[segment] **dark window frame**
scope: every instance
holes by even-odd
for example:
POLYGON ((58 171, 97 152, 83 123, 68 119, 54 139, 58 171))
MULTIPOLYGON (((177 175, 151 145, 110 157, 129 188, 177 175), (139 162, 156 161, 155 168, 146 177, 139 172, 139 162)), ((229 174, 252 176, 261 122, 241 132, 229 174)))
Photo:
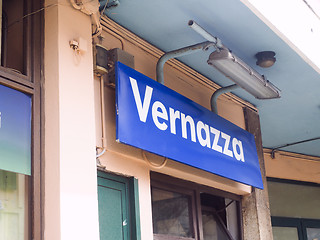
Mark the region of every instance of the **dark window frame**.
POLYGON ((315 187, 320 187, 320 184, 318 183, 302 181, 294 180, 284 179, 269 177, 267 177, 267 181, 273 182, 284 183, 297 185, 301 185, 315 187))
MULTIPOLYGON (((297 228, 299 240, 307 240, 307 235, 306 228, 320 228, 320 219, 297 218, 291 217, 271 216, 271 220, 273 228, 274 227, 293 227, 297 228)), ((274 182, 288 184, 304 186, 316 187, 320 187, 320 184, 311 182, 309 182, 294 180, 276 178, 268 177, 267 180, 269 182, 274 182)))
MULTIPOLYGON (((237 202, 238 223, 238 227, 239 231, 238 234, 241 240, 243 239, 242 231, 243 227, 241 219, 242 217, 240 202, 242 201, 240 196, 217 189, 192 182, 185 180, 179 179, 174 177, 151 171, 150 174, 150 182, 151 188, 153 187, 165 190, 181 193, 183 194, 192 195, 192 202, 191 207, 193 208, 191 212, 192 214, 192 218, 194 237, 190 238, 178 237, 169 235, 157 234, 153 234, 155 240, 203 240, 202 223, 202 209, 201 204, 200 193, 205 193, 213 195, 218 197, 227 198, 233 200, 237 202)), ((221 223, 221 226, 229 237, 231 239, 231 235, 227 229, 221 223)))
POLYGON ((272 225, 274 227, 289 227, 296 228, 298 233, 299 240, 307 240, 307 233, 306 229, 309 228, 320 228, 320 220, 314 219, 299 218, 283 217, 271 217, 272 225))
MULTIPOLYGON (((29 223, 30 229, 29 240, 39 240, 43 239, 43 222, 44 210, 43 206, 44 192, 44 184, 42 184, 42 179, 44 179, 44 166, 40 159, 43 157, 43 149, 44 143, 42 139, 44 126, 41 116, 42 115, 43 107, 41 101, 43 98, 43 94, 41 90, 41 83, 43 79, 42 71, 43 69, 43 23, 44 15, 43 11, 39 11, 38 13, 32 14, 24 19, 24 33, 25 41, 24 52, 25 56, 24 58, 25 74, 21 74, 0 65, 0 84, 25 93, 32 97, 32 161, 32 174, 29 181, 30 185, 29 190, 30 195, 29 208, 29 223)), ((43 0, 29 0, 24 2, 25 11, 24 12, 25 15, 31 13, 43 8, 43 0)))

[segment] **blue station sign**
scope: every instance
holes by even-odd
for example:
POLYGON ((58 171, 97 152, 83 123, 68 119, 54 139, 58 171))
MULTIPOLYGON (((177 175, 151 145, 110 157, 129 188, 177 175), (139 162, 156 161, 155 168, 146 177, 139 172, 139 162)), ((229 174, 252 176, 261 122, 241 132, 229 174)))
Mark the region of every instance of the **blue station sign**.
POLYGON ((116 74, 116 111, 117 115, 116 124, 116 136, 118 141, 174 160, 248 185, 263 189, 263 185, 254 137, 253 135, 196 103, 176 92, 138 72, 118 62, 116 74))

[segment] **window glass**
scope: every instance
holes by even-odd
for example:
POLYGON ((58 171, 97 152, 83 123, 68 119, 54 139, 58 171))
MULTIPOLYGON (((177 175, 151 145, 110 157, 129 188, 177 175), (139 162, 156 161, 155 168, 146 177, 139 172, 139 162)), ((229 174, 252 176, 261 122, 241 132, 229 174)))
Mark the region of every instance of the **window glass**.
POLYGON ((189 196, 178 193, 163 190, 155 188, 152 188, 152 204, 153 224, 154 234, 164 234, 182 237, 192 237, 191 219, 190 206, 191 202, 189 196))
POLYGON ((225 205, 227 206, 226 210, 227 226, 228 229, 234 240, 238 240, 241 239, 240 234, 240 230, 238 220, 239 219, 238 212, 237 202, 229 199, 225 199, 225 205))
POLYGON ((0 169, 12 172, 16 172, 22 174, 31 175, 31 143, 32 139, 31 128, 31 115, 32 103, 31 96, 0 84, 0 169))
POLYGON ((308 240, 320 240, 320 228, 307 228, 307 236, 308 240))
POLYGON ((297 228, 293 227, 272 227, 273 235, 273 239, 276 240, 299 240, 298 235, 298 233, 297 228))
POLYGON ((320 219, 320 187, 305 185, 286 183, 274 182, 269 181, 268 186, 271 214, 272 216, 291 217, 299 218, 320 219))
POLYGON ((27 188, 28 184, 28 177, 24 175, 6 171, 0 170, 0 240, 27 240, 29 232, 28 219, 28 205, 29 205, 27 188))
POLYGON ((202 216, 203 232, 204 240, 229 240, 229 239, 226 234, 221 228, 221 225, 218 224, 215 217, 213 213, 208 211, 202 211, 202 216))
POLYGON ((25 31, 27 18, 23 19, 24 13, 24 0, 2 0, 2 15, 1 48, 1 65, 14 71, 24 74, 26 74, 26 68, 25 64, 26 50, 25 31))
POLYGON ((201 204, 202 214, 202 219, 204 239, 213 240, 219 240, 230 239, 228 234, 232 236, 234 240, 240 239, 239 231, 240 232, 238 220, 238 213, 237 202, 230 199, 221 197, 206 193, 200 193, 201 204))

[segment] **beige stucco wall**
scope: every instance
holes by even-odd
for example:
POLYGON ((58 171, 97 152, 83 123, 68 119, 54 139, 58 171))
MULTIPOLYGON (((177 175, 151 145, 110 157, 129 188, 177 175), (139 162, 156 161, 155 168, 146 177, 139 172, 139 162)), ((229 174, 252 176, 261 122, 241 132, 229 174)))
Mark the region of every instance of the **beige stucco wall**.
POLYGON ((320 157, 314 157, 305 155, 297 154, 281 151, 276 152, 273 159, 271 155, 271 150, 265 148, 264 155, 265 163, 266 167, 266 171, 267 177, 271 177, 276 178, 293 180, 320 183, 320 157))
POLYGON ((44 89, 44 108, 45 164, 44 223, 44 240, 68 240, 72 239, 83 240, 99 240, 97 189, 97 175, 95 153, 95 130, 93 65, 91 43, 91 21, 90 17, 73 8, 67 0, 44 1, 48 7, 45 11, 45 34, 44 67, 45 80, 44 89), (79 54, 70 48, 69 41, 81 36, 87 43, 87 52, 79 54))

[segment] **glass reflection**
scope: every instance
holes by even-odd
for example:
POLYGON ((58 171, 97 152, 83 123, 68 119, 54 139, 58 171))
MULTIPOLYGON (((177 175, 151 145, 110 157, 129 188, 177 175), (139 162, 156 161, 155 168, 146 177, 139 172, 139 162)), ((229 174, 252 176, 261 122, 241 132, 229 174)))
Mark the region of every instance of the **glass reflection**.
POLYGON ((298 233, 298 231, 296 227, 272 227, 273 235, 274 240, 289 240, 287 239, 294 240, 299 240, 298 233))
POLYGON ((183 237, 192 237, 191 223, 190 204, 190 196, 186 195, 154 188, 152 188, 152 204, 153 224, 154 234, 163 234, 176 236, 183 237))
POLYGON ((202 216, 203 232, 204 240, 229 240, 229 239, 226 234, 221 228, 221 227, 217 222, 212 212, 204 211, 202 212, 202 216))
POLYGON ((320 228, 307 228, 307 239, 310 240, 320 240, 320 228))
POLYGON ((27 177, 21 174, 0 170, 0 240, 24 240, 28 239, 28 204, 27 177))

